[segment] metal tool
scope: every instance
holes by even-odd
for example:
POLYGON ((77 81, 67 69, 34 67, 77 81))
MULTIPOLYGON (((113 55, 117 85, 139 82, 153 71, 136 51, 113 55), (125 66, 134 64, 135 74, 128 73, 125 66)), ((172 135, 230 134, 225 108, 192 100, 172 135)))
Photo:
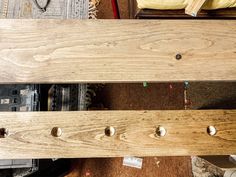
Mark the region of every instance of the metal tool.
POLYGON ((51 0, 47 0, 47 2, 45 6, 43 7, 39 5, 38 0, 34 0, 34 1, 36 5, 42 12, 46 12, 46 10, 51 0))

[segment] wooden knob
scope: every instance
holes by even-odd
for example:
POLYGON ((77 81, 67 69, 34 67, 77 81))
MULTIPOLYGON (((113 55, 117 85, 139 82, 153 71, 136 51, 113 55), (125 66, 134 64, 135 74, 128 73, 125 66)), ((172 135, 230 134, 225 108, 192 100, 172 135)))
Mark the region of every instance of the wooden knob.
POLYGON ((207 127, 207 132, 210 136, 214 136, 217 132, 216 128, 213 126, 211 125, 207 127))
POLYGON ((62 134, 62 129, 58 127, 54 127, 51 132, 52 136, 56 137, 60 137, 62 134))
POLYGON ((166 129, 164 127, 160 126, 156 128, 156 136, 161 137, 165 136, 166 134, 166 129))
POLYGON ((115 128, 111 126, 109 126, 105 128, 105 135, 110 137, 114 135, 115 133, 115 128))
POLYGON ((9 132, 8 129, 4 128, 0 128, 0 138, 6 138, 4 137, 8 136, 9 132))

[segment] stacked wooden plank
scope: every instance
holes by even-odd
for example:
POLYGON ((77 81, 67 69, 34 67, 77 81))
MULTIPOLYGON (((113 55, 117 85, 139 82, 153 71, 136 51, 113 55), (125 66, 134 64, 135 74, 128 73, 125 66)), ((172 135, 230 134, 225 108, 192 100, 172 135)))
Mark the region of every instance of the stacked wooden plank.
MULTIPOLYGON (((64 83, 93 82, 140 82, 144 81, 153 82, 178 81, 236 81, 236 54, 235 49, 236 21, 198 21, 184 20, 176 21, 172 20, 158 21, 107 21, 100 20, 96 21, 60 20, 0 20, 0 79, 1 83, 64 83)), ((206 110, 204 111, 108 111, 66 112, 5 113, 1 113, 0 125, 2 126, 3 138, 0 138, 0 158, 28 158, 75 157, 112 157, 130 155, 144 156, 165 155, 209 155, 236 154, 236 117, 235 110, 206 110)))

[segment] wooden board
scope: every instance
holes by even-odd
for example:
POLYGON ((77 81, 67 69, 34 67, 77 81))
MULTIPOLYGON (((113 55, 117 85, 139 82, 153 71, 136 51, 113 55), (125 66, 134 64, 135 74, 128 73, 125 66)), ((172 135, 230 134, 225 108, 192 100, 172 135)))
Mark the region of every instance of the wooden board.
POLYGON ((9 135, 4 138, 0 138, 0 159, 37 158, 55 158, 98 157, 117 157, 130 155, 133 156, 169 156, 192 155, 211 155, 236 154, 236 110, 211 110, 201 111, 196 110, 194 111, 92 111, 70 112, 36 112, 18 113, 16 112, 0 113, 0 126, 8 129, 9 135), (164 137, 159 137, 155 136, 155 130, 160 125, 165 128, 167 132, 164 137), (104 131, 107 126, 113 126, 116 130, 115 135, 110 137, 105 136, 104 131), (58 127, 62 129, 62 135, 59 137, 55 137, 50 134, 53 127, 58 127), (212 124, 217 129, 217 133, 214 137, 207 134, 207 127, 212 124))
POLYGON ((207 0, 194 0, 190 1, 185 9, 185 13, 192 16, 196 17, 199 11, 207 0))
POLYGON ((64 83, 91 82, 119 82, 160 81, 182 81, 189 80, 194 81, 221 80, 225 81, 236 80, 236 21, 231 20, 223 21, 201 21, 181 20, 177 21, 173 20, 156 20, 152 21, 132 20, 119 21, 99 20, 94 21, 64 20, 0 20, 0 83, 47 83, 51 82, 64 83), (182 55, 180 60, 175 59, 177 54, 182 55))

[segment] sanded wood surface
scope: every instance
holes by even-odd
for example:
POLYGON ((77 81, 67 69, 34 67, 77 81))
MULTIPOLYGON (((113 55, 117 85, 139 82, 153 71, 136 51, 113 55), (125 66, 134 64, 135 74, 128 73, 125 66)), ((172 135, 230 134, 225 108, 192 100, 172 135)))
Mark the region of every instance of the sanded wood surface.
POLYGON ((192 16, 197 16, 197 15, 199 11, 207 0, 192 0, 192 2, 191 0, 185 9, 185 13, 192 16))
POLYGON ((214 110, 200 111, 196 110, 194 111, 92 111, 70 112, 39 112, 15 113, 11 112, 7 113, 0 113, 0 126, 8 129, 8 136, 5 138, 0 138, 0 159, 36 158, 91 157, 115 157, 131 155, 132 156, 162 156, 195 155, 211 155, 236 154, 236 110, 214 110), (164 137, 159 137, 155 136, 155 130, 159 125, 163 126, 167 132, 164 137), (116 131, 114 136, 109 137, 104 134, 104 131, 107 126, 113 126, 116 131), (62 129, 62 135, 59 137, 55 137, 50 134, 53 127, 58 127, 62 129), (206 130, 208 125, 213 125, 217 130, 217 134, 213 136, 208 135, 206 130))
POLYGON ((99 20, 94 21, 64 20, 11 20, 0 20, 0 79, 1 83, 47 83, 52 82, 65 83, 88 82, 151 81, 217 80, 236 80, 236 21, 216 21, 166 20, 145 21, 139 20, 124 20, 119 21, 99 20), (175 58, 177 54, 179 54, 180 61, 175 58))

